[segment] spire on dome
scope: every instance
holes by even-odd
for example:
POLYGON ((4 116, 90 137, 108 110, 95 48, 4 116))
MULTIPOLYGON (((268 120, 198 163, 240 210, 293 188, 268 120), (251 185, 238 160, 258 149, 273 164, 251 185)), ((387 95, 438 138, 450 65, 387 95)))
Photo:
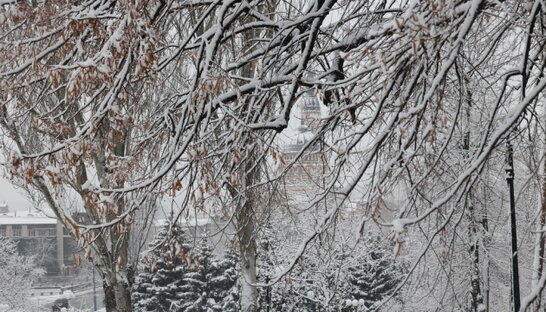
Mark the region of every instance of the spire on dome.
MULTIPOLYGON (((298 152, 314 137, 314 133, 320 121, 321 115, 320 103, 317 97, 314 95, 312 90, 307 90, 300 99, 299 105, 300 109, 300 114, 299 118, 301 122, 300 126, 296 130, 295 135, 291 137, 290 142, 285 147, 286 152, 298 152)), ((307 149, 310 151, 315 151, 319 146, 314 146, 307 149)))
POLYGON ((319 100, 313 92, 313 90, 307 90, 301 99, 300 105, 301 113, 300 117, 301 119, 301 126, 306 128, 307 131, 313 131, 318 125, 320 121, 321 115, 320 103, 319 100))

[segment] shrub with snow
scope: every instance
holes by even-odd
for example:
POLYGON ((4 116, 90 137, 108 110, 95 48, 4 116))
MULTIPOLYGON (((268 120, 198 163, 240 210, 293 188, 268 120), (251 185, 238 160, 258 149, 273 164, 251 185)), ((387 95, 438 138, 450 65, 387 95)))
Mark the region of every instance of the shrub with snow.
POLYGON ((232 252, 228 252, 224 258, 220 259, 212 255, 211 249, 206 244, 197 248, 192 248, 183 242, 184 236, 180 228, 175 225, 162 230, 151 244, 151 246, 158 246, 150 254, 144 257, 140 272, 136 277, 132 294, 135 312, 161 312, 165 311, 194 312, 234 312, 239 310, 237 283, 238 272, 236 255, 232 252))
POLYGON ((17 250, 17 246, 15 242, 4 238, 0 238, 0 311, 20 312, 37 311, 32 301, 28 300, 32 282, 41 275, 43 274, 43 270, 36 268, 33 257, 23 257, 18 254, 17 250))

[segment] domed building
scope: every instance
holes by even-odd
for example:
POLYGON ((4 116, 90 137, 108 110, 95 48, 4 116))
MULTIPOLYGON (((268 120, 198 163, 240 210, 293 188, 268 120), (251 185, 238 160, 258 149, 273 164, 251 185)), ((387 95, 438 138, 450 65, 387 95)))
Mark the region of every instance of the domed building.
POLYGON ((300 100, 299 106, 300 110, 300 123, 295 132, 284 145, 282 150, 284 163, 279 169, 284 170, 290 165, 285 175, 286 194, 288 202, 293 204, 299 202, 308 200, 314 197, 319 189, 324 185, 323 180, 326 167, 321 147, 319 142, 314 142, 308 147, 309 142, 311 142, 320 123, 321 113, 319 100, 311 92, 307 92, 300 100), (305 147, 305 151, 295 160, 305 147))
POLYGON ((303 96, 300 103, 301 115, 300 115, 302 126, 306 127, 308 130, 312 131, 316 130, 320 123, 321 113, 320 104, 318 99, 311 91, 307 91, 303 96))

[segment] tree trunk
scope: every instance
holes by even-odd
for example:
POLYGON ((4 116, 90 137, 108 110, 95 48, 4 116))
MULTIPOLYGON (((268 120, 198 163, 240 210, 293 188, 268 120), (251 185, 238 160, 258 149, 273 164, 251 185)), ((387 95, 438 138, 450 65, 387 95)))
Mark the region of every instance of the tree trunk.
POLYGON ((489 312, 490 302, 490 263, 489 254, 490 238, 488 226, 488 216, 487 207, 483 206, 482 219, 481 223, 483 231, 482 242, 484 247, 483 260, 483 290, 484 298, 485 312, 489 312))
POLYGON ((109 278, 103 282, 103 286, 105 297, 105 306, 107 312, 131 312, 132 310, 130 290, 130 286, 125 282, 117 280, 115 276, 109 278))
POLYGON ((475 213, 474 208, 471 204, 468 209, 470 213, 470 238, 471 244, 469 250, 470 255, 472 260, 471 285, 470 294, 471 292, 471 312, 484 312, 483 295, 481 290, 480 271, 479 243, 480 241, 478 233, 476 216, 475 213))
MULTIPOLYGON (((478 224, 481 223, 477 218, 475 209, 472 198, 472 191, 468 195, 467 201, 470 201, 470 204, 466 203, 468 207, 469 219, 469 234, 470 244, 469 251, 471 262, 471 273, 470 296, 470 311, 475 312, 485 312, 484 298, 481 286, 480 253, 479 248, 482 236, 479 228, 478 230, 478 224)), ((463 139, 464 158, 467 158, 470 148, 470 131, 467 130, 463 139)), ((472 93, 467 89, 467 107, 466 114, 467 120, 466 120, 468 129, 470 128, 470 113, 472 93)))
POLYGON ((237 233, 239 244, 241 260, 241 275, 242 279, 241 288, 241 311, 246 312, 257 311, 258 293, 255 284, 257 283, 256 256, 255 225, 255 213, 254 209, 257 208, 258 203, 255 190, 247 189, 259 179, 259 166, 254 167, 254 160, 252 157, 246 161, 245 169, 245 184, 247 188, 245 192, 245 200, 239 208, 236 214, 238 226, 237 233))
POLYGON ((242 277, 241 290, 241 311, 248 312, 256 311, 257 307, 258 295, 257 289, 253 284, 257 283, 256 264, 256 248, 254 240, 252 237, 254 228, 254 221, 248 221, 248 226, 244 225, 239 232, 239 242, 241 257, 241 273, 242 277))
MULTIPOLYGON (((254 286, 257 282, 257 265, 256 261, 257 255, 257 247, 255 233, 256 222, 255 209, 258 208, 259 201, 256 197, 256 191, 249 189, 253 184, 259 180, 260 172, 260 166, 256 164, 254 152, 251 152, 248 158, 245 160, 243 177, 245 181, 244 184, 245 188, 243 201, 236 211, 237 229, 237 237, 239 245, 240 253, 241 283, 241 312, 252 312, 257 310, 258 306, 258 292, 256 286, 254 286)), ((256 64, 252 63, 242 67, 241 73, 243 77, 253 78, 255 76, 256 64)), ((243 49, 252 49, 252 41, 258 32, 254 30, 244 35, 243 49)), ((252 139, 248 139, 247 143, 249 147, 254 143, 252 139)), ((258 6, 257 11, 262 10, 261 6, 258 6)))
MULTIPOLYGON (((103 279, 103 287, 104 291, 106 312, 132 312, 131 288, 133 283, 133 271, 127 266, 128 236, 112 235, 112 242, 116 241, 121 241, 119 249, 108 253, 109 257, 101 259, 103 263, 107 263, 106 268, 101 267, 100 273, 103 279)), ((103 243, 102 239, 99 243, 103 243)))

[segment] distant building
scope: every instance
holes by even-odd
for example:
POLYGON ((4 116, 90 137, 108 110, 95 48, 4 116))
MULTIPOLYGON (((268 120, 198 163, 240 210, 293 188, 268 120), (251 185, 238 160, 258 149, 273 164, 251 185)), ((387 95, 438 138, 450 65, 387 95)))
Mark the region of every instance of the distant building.
POLYGON ((279 169, 285 171, 287 164, 292 166, 285 174, 284 179, 286 186, 286 199, 289 206, 294 206, 302 202, 306 202, 315 197, 317 192, 324 186, 324 176, 327 171, 327 167, 325 163, 324 154, 318 142, 308 146, 314 137, 320 123, 321 115, 320 103, 317 97, 309 91, 303 95, 299 102, 300 114, 300 126, 296 129, 296 133, 290 139, 283 147, 282 151, 283 163, 279 169), (295 163, 294 161, 306 146, 307 147, 303 153, 295 163))
MULTIPOLYGON (((330 171, 329 155, 325 150, 321 140, 311 142, 320 129, 320 122, 322 117, 320 100, 309 90, 300 99, 298 104, 300 113, 296 118, 300 118, 300 125, 295 129, 295 133, 282 147, 282 155, 283 161, 278 170, 286 170, 287 166, 291 166, 284 174, 284 204, 291 209, 307 209, 310 203, 324 192, 331 180, 330 171)), ((325 198, 315 205, 315 208, 324 210, 326 208, 338 205, 341 198, 335 195, 337 184, 325 198)), ((363 212, 361 203, 354 203, 349 200, 344 200, 342 214, 363 212)))
POLYGON ((39 212, 29 213, 18 211, 14 211, 10 212, 7 205, 0 205, 0 237, 5 237, 13 239, 18 242, 19 253, 32 255, 39 254, 40 260, 47 270, 48 274, 70 274, 73 270, 73 255, 76 251, 76 243, 57 219, 48 217, 39 212))
POLYGON ((302 97, 299 104, 301 112, 300 121, 301 119, 301 125, 310 131, 315 132, 320 124, 321 114, 320 102, 316 96, 311 91, 307 91, 302 97))

